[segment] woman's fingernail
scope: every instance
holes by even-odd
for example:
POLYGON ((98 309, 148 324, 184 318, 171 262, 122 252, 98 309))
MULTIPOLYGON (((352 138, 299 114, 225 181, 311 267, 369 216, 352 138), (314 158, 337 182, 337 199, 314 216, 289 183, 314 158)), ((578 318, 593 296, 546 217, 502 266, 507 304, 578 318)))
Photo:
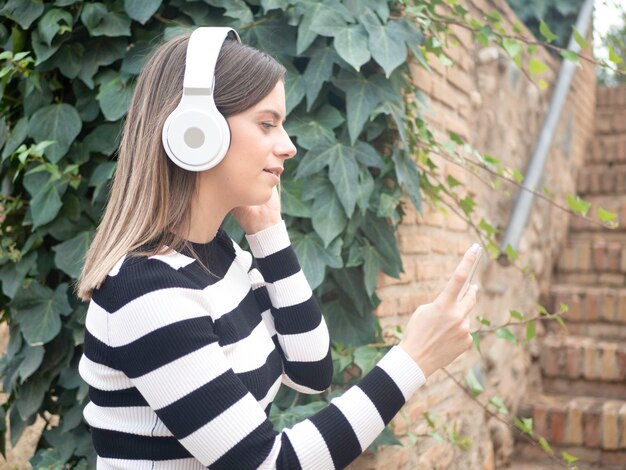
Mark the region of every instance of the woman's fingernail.
POLYGON ((481 247, 480 246, 478 243, 474 243, 470 248, 470 251, 473 253, 478 253, 481 247))
POLYGON ((478 284, 472 284, 472 289, 473 287, 474 291, 478 292, 479 288, 478 284))

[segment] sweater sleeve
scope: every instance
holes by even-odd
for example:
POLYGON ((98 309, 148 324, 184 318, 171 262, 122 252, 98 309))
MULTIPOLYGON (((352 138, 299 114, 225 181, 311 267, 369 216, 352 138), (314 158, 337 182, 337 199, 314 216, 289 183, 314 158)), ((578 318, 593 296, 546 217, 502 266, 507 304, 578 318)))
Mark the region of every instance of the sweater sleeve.
POLYGON ((285 375, 283 383, 303 393, 318 393, 329 387, 332 377, 332 362, 328 329, 322 314, 291 245, 284 220, 277 224, 247 237, 252 253, 256 260, 271 302, 271 313, 274 320, 278 343, 284 365, 285 375))
MULTIPOLYGON (((420 369, 400 347, 393 347, 363 379, 315 415, 279 433, 274 431, 262 408, 230 367, 219 344, 211 320, 188 313, 187 318, 168 323, 148 332, 151 327, 144 322, 139 327, 143 335, 129 327, 124 330, 124 345, 116 348, 115 360, 150 406, 181 445, 201 463, 213 469, 243 469, 264 468, 325 470, 345 467, 367 447, 425 379, 420 369)), ((181 298, 176 304, 193 313, 196 308, 193 301, 181 298)))

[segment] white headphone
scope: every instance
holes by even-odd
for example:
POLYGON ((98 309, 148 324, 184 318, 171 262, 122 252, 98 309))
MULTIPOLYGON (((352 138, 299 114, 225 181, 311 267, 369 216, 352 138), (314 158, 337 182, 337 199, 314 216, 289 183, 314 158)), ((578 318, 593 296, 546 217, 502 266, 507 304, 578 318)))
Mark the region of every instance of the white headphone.
POLYGON ((181 168, 192 171, 202 171, 212 168, 222 161, 230 145, 230 132, 226 120, 217 109, 213 95, 215 84, 214 72, 221 47, 229 34, 240 43, 240 38, 234 29, 226 27, 200 27, 192 33, 188 41, 182 99, 176 108, 168 117, 162 129, 162 140, 165 151, 171 160, 181 168))

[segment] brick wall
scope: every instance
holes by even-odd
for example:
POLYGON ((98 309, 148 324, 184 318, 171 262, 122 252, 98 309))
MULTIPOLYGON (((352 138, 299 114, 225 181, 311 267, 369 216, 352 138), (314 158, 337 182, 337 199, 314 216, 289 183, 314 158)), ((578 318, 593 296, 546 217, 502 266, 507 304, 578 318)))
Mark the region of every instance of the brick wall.
MULTIPOLYGON (((429 108, 426 118, 441 135, 453 130, 481 152, 488 153, 524 173, 546 113, 560 63, 546 51, 539 51, 538 57, 552 69, 541 76, 552 86, 542 91, 519 71, 504 52, 472 42, 469 32, 461 28, 454 28, 459 43, 446 51, 456 65, 447 69, 434 60, 432 75, 414 65, 412 69, 415 82, 428 98, 429 108)), ((405 446, 385 448, 374 455, 365 454, 350 468, 357 469, 420 468, 473 469, 498 467, 510 457, 512 446, 510 431, 495 422, 487 421, 485 416, 443 372, 436 372, 394 421, 394 431, 405 446), (449 427, 455 422, 459 432, 472 440, 473 444, 468 452, 421 437, 414 446, 407 435, 409 431, 421 434, 428 430, 421 414, 428 409, 449 427)), ((463 220, 454 215, 445 215, 435 208, 426 206, 420 216, 407 201, 407 214, 397 233, 405 270, 399 280, 382 275, 379 280, 378 294, 382 301, 377 311, 384 332, 390 332, 398 325, 404 325, 418 304, 431 301, 445 284, 462 254, 477 237, 463 220)), ((521 257, 535 273, 534 279, 523 275, 517 269, 501 267, 494 261, 483 262, 475 278, 481 286, 480 298, 474 313, 490 319, 493 324, 503 324, 509 317, 509 308, 530 314, 549 286, 555 255, 565 239, 569 218, 564 212, 544 202, 536 201, 520 247, 521 257)), ((577 173, 589 153, 595 106, 595 74, 592 66, 584 61, 577 71, 553 141, 542 184, 549 188, 558 202, 563 203, 567 194, 573 194, 577 173)), ((488 337, 482 341, 482 356, 473 350, 465 354, 448 368, 461 382, 470 367, 484 379, 488 396, 499 395, 510 410, 515 411, 529 381, 530 346, 516 347, 498 338, 488 337)), ((504 184, 500 190, 491 189, 465 169, 444 161, 438 161, 441 178, 451 175, 466 185, 468 192, 478 203, 478 221, 482 215, 495 226, 504 230, 517 192, 515 187, 504 184)), ((498 0, 464 0, 463 4, 476 16, 497 9, 509 27, 518 20, 505 2, 498 0)), ((623 145, 626 159, 626 142, 617 142, 613 145, 623 145)), ((620 122, 610 121, 611 126, 624 125, 620 122)), ((525 30, 525 37, 533 39, 531 33, 525 30)))

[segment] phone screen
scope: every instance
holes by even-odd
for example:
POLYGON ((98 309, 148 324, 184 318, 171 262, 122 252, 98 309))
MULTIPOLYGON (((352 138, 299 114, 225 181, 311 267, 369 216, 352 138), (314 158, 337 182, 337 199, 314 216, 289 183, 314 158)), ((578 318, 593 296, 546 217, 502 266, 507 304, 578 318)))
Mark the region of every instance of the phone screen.
POLYGON ((457 298, 457 302, 462 300, 470 286, 474 275, 478 266, 482 256, 483 250, 481 249, 478 254, 473 264, 470 272, 457 298))

